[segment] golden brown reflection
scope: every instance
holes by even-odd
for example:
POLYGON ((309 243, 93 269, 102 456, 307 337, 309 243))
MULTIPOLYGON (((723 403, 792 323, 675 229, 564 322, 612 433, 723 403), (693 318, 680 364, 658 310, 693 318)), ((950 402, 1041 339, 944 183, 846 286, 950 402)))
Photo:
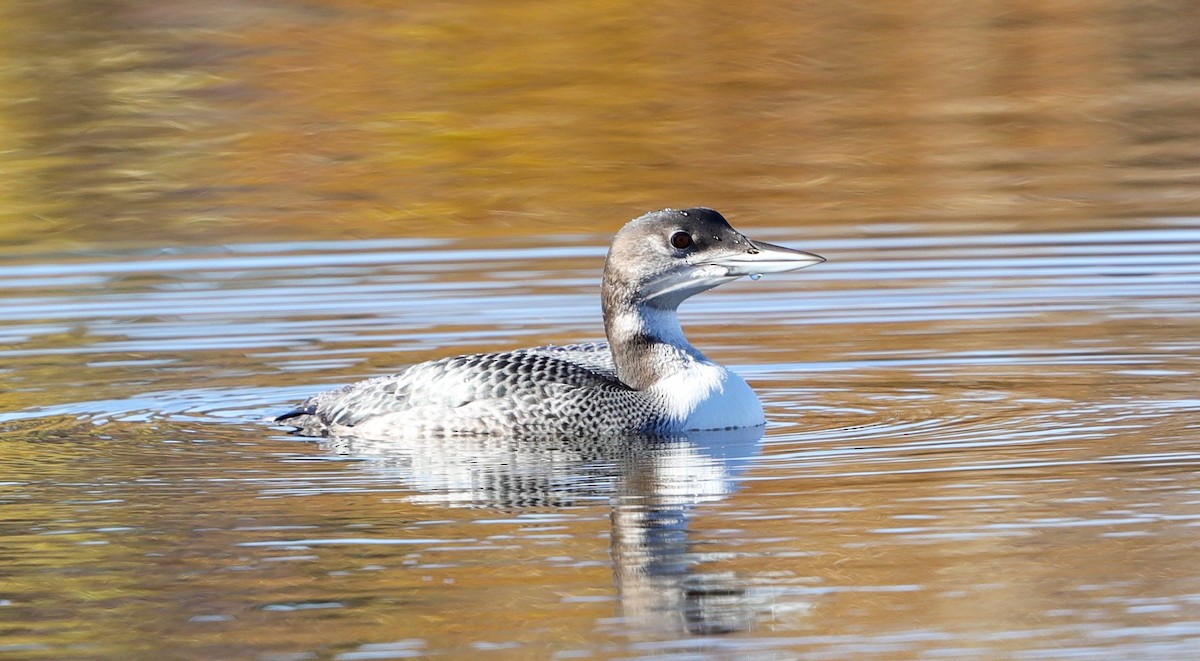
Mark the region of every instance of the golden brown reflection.
MULTIPOLYGON (((577 638, 613 607, 608 597, 615 580, 621 608, 633 629, 665 634, 726 632, 748 628, 756 614, 740 597, 741 583, 729 574, 696 572, 685 528, 691 507, 726 496, 734 473, 756 452, 760 429, 675 439, 448 439, 434 447, 345 439, 330 441, 325 450, 372 458, 368 464, 304 461, 284 476, 270 453, 285 449, 278 443, 263 443, 260 430, 187 440, 193 433, 156 425, 112 425, 111 434, 84 431, 64 421, 9 426, 9 465, 28 481, 4 486, 0 499, 11 504, 26 498, 35 504, 11 520, 15 533, 4 541, 17 580, 6 588, 14 624, 38 626, 55 621, 71 624, 64 635, 9 628, 4 643, 50 650, 72 645, 93 655, 155 654, 164 636, 186 639, 173 649, 183 657, 352 648, 354 640, 416 640, 435 649, 487 639, 518 644, 526 650, 577 638), (44 445, 87 436, 87 456, 56 466, 44 445), (557 577, 567 594, 533 595, 527 587, 557 577), (84 622, 77 619, 94 602, 105 607, 84 622), (299 626, 300 622, 325 623, 326 629, 299 626)), ((298 459, 321 454, 316 444, 295 442, 298 459)))
POLYGON ((1197 213, 1198 88, 1191 54, 1200 20, 1187 2, 1078 2, 1047 7, 986 3, 951 9, 938 3, 909 2, 794 5, 787 3, 577 3, 547 11, 543 3, 432 3, 402 8, 336 3, 261 6, 111 3, 99 12, 92 3, 8 3, 2 24, 5 64, 0 70, 2 236, 10 243, 217 241, 254 237, 510 235, 584 226, 610 230, 641 210, 704 203, 769 225, 939 220, 954 228, 992 218, 1023 227, 1112 225, 1124 219, 1197 213))
POLYGON ((688 541, 688 520, 695 505, 721 499, 734 489, 733 480, 757 451, 762 428, 693 433, 674 437, 617 436, 592 438, 504 437, 451 437, 426 441, 378 440, 356 437, 327 439, 321 445, 336 454, 370 460, 370 469, 419 492, 408 499, 413 502, 479 507, 517 513, 528 508, 562 507, 612 500, 610 540, 614 575, 622 614, 630 627, 658 633, 725 633, 748 630, 757 618, 756 605, 736 575, 693 571, 698 561, 688 541))

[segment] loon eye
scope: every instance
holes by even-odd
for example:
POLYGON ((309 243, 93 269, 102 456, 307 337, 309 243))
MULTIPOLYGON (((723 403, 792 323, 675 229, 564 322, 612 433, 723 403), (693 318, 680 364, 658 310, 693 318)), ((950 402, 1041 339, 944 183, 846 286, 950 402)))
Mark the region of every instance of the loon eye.
POLYGON ((693 246, 693 239, 691 235, 684 231, 678 231, 670 236, 670 242, 673 247, 678 250, 685 250, 693 246))

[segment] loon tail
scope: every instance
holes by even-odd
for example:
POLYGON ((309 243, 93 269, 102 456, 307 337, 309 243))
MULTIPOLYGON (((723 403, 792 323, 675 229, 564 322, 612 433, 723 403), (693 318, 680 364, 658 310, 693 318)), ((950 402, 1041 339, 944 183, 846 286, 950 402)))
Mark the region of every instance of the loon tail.
POLYGON ((315 416, 318 408, 313 404, 308 404, 294 409, 275 417, 273 420, 276 423, 283 423, 293 419, 305 416, 315 416))
POLYGON ((327 435, 329 431, 329 426, 318 414, 316 405, 305 403, 299 407, 273 418, 274 423, 294 428, 291 433, 296 435, 318 437, 327 435))

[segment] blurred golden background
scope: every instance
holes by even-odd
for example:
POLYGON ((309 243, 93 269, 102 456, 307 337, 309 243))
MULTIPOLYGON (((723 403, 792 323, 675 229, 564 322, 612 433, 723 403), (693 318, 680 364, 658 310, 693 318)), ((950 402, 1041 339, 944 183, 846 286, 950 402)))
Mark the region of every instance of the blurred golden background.
POLYGON ((8 246, 396 236, 492 236, 559 231, 611 231, 632 215, 663 206, 709 205, 754 225, 833 224, 851 233, 861 223, 942 223, 937 231, 963 233, 986 222, 1019 228, 1124 225, 1146 217, 1197 214, 1200 205, 1200 8, 1193 2, 764 2, 338 2, 17 2, 0 7, 0 239, 8 246))

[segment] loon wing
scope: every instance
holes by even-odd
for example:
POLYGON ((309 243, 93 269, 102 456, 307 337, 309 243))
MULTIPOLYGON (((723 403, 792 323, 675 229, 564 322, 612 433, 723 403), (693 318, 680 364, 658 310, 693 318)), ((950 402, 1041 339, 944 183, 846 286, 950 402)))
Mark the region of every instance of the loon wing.
POLYGON ((378 377, 315 395, 294 410, 277 417, 276 421, 296 426, 304 433, 320 433, 332 425, 350 427, 376 417, 412 412, 427 416, 492 400, 504 410, 520 410, 523 403, 535 404, 577 389, 603 390, 611 392, 630 391, 616 376, 616 369, 606 342, 560 346, 549 346, 498 353, 473 354, 441 359, 415 365, 393 375, 378 377))

